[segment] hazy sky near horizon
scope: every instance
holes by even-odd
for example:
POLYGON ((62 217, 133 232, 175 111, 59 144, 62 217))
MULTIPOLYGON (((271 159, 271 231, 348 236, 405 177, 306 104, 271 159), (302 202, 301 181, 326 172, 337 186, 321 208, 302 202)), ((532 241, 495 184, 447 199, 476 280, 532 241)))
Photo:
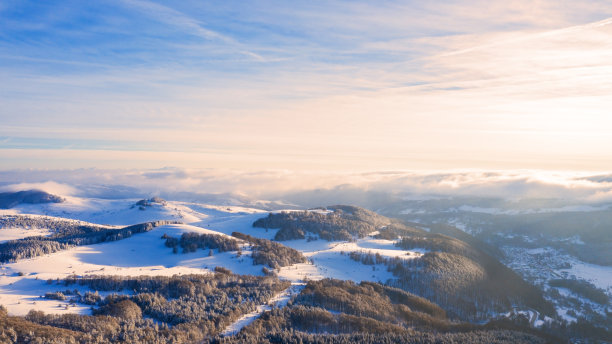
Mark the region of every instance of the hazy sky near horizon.
POLYGON ((270 1, 71 1, 53 2, 6 0, 0 7, 0 168, 157 168, 165 166, 192 168, 319 170, 454 169, 503 169, 612 170, 612 1, 539 0, 535 1, 270 1))

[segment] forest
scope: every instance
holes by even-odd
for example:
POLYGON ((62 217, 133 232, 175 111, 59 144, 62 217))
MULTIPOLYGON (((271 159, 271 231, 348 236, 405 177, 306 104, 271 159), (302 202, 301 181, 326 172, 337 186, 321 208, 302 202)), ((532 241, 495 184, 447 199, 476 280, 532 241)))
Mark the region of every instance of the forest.
POLYGON ((285 246, 279 243, 264 239, 257 238, 238 232, 233 232, 231 237, 215 234, 187 232, 182 234, 180 238, 173 237, 166 234, 161 237, 165 240, 165 246, 172 248, 174 253, 178 253, 178 247, 182 247, 182 253, 194 252, 198 249, 216 249, 220 252, 233 251, 237 251, 238 256, 242 254, 242 249, 241 242, 245 242, 249 244, 254 265, 266 265, 271 268, 276 269, 298 263, 302 263, 306 262, 306 258, 299 251, 285 246))
POLYGON ((220 252, 233 251, 240 251, 241 249, 238 241, 232 238, 216 234, 209 234, 203 233, 201 234, 193 232, 182 233, 180 238, 173 237, 166 234, 162 235, 162 239, 165 239, 165 246, 173 249, 173 253, 178 253, 178 247, 182 248, 182 253, 194 252, 198 249, 216 249, 220 252))
POLYGON ((229 338, 213 337, 209 343, 278 343, 282 342, 295 343, 420 343, 536 343, 555 342, 560 339, 531 330, 527 327, 523 328, 510 324, 498 324, 494 326, 483 326, 449 321, 446 317, 444 310, 424 299, 398 289, 371 282, 356 284, 352 282, 329 279, 318 281, 310 281, 301 293, 284 308, 271 310, 245 328, 235 337, 229 338))
POLYGON ((55 281, 57 288, 65 291, 46 296, 54 298, 64 298, 81 302, 83 298, 89 298, 92 304, 93 315, 66 314, 62 315, 45 314, 40 311, 30 311, 26 317, 9 316, 4 308, 0 312, 0 343, 107 343, 111 342, 134 343, 198 343, 206 338, 217 334, 242 315, 255 309, 257 305, 264 304, 274 295, 289 287, 289 282, 279 280, 273 277, 259 277, 244 275, 235 275, 225 271, 212 274, 163 277, 144 277, 102 276, 75 277, 55 281), (88 287, 91 291, 83 295, 69 289, 76 285, 88 287), (113 292, 104 297, 99 297, 99 292, 113 292))
POLYGON ((279 243, 264 239, 257 238, 238 232, 233 232, 232 236, 250 243, 252 248, 252 255, 253 263, 257 265, 264 264, 275 269, 299 263, 305 263, 307 260, 301 252, 283 245, 279 243))
POLYGON ((574 279, 553 279, 548 282, 550 286, 562 288, 566 288, 575 293, 584 297, 585 297, 594 302, 603 305, 609 305, 610 301, 608 296, 604 290, 598 288, 590 282, 582 280, 574 279))
POLYGON ((242 315, 253 310, 256 305, 266 303, 272 296, 289 287, 289 282, 281 281, 274 277, 259 277, 231 274, 226 271, 212 274, 156 277, 86 276, 54 281, 58 291, 53 297, 81 300, 85 296, 71 289, 76 285, 89 288, 86 298, 92 298, 93 315, 64 314, 54 315, 32 310, 26 317, 9 316, 4 309, 0 309, 0 343, 7 343, 202 343, 353 343, 357 341, 367 343, 540 343, 551 342, 551 337, 537 331, 508 324, 485 326, 453 322, 447 319, 444 310, 427 300, 398 289, 371 282, 356 283, 329 279, 311 282, 285 307, 269 310, 234 337, 219 336, 222 330, 242 315), (99 293, 109 293, 106 297, 100 297, 99 293))
POLYGON ((481 321, 501 312, 505 312, 513 307, 528 307, 536 309, 542 314, 553 316, 554 306, 544 298, 540 290, 526 282, 516 273, 501 263, 493 256, 481 249, 473 242, 468 242, 442 234, 427 232, 414 226, 409 226, 395 219, 390 219, 359 207, 347 206, 331 206, 317 211, 304 211, 271 213, 266 217, 255 221, 253 226, 264 228, 281 228, 275 236, 283 238, 304 238, 308 233, 326 240, 354 240, 374 232, 375 238, 395 241, 396 246, 405 250, 419 249, 427 252, 422 257, 414 259, 385 258, 364 252, 348 253, 355 260, 368 265, 381 264, 394 275, 394 279, 387 281, 389 285, 426 298, 440 305, 448 312, 450 317, 466 321, 481 321))
POLYGON ((271 213, 265 218, 259 219, 253 223, 253 227, 266 228, 276 228, 280 229, 277 233, 274 239, 278 241, 297 239, 304 239, 309 232, 319 238, 330 241, 339 240, 352 240, 354 236, 361 238, 390 223, 390 220, 373 212, 362 208, 349 206, 330 206, 324 209, 328 213, 323 213, 316 211, 302 211, 271 213))

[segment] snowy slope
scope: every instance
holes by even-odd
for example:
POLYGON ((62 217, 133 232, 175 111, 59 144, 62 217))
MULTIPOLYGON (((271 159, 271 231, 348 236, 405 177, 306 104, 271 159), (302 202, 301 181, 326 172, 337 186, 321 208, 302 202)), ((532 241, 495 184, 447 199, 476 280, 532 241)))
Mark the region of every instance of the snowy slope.
POLYGON ((254 266, 247 250, 239 259, 234 252, 216 252, 210 257, 208 251, 202 250, 187 254, 173 254, 171 249, 165 246, 161 236, 165 233, 178 237, 184 232, 210 233, 211 231, 198 227, 187 225, 169 225, 158 227, 149 232, 135 235, 123 240, 87 246, 81 246, 43 256, 2 265, 0 269, 0 304, 5 305, 11 314, 25 314, 30 309, 38 309, 50 312, 66 311, 56 306, 62 301, 44 302, 36 298, 48 291, 56 291, 55 286, 45 284, 48 279, 65 278, 72 275, 119 275, 128 276, 151 275, 164 275, 169 276, 177 274, 208 273, 217 266, 227 267, 234 272, 241 274, 262 275, 261 266, 254 266), (37 304, 31 304, 32 300, 36 300, 37 304))
MULTIPOLYGON (((40 299, 45 292, 62 290, 61 286, 46 283, 50 279, 60 279, 73 275, 120 275, 127 276, 208 273, 217 266, 225 267, 238 274, 262 275, 262 265, 253 265, 248 246, 244 246, 242 255, 238 257, 237 252, 215 252, 211 257, 208 250, 199 250, 193 253, 173 254, 161 238, 164 233, 176 237, 186 232, 210 233, 224 235, 237 231, 259 238, 272 239, 277 231, 252 227, 253 222, 267 214, 264 210, 232 206, 222 206, 183 202, 154 203, 142 210, 136 205, 137 199, 113 200, 66 197, 66 202, 55 204, 21 205, 13 209, 14 213, 48 215, 102 224, 126 225, 156 220, 179 220, 186 224, 166 225, 122 240, 87 246, 81 246, 47 255, 0 266, 0 304, 4 304, 11 314, 24 314, 31 309, 39 309, 51 313, 75 312, 88 313, 90 308, 81 306, 66 308, 66 302, 40 299)), ((385 257, 399 257, 403 259, 411 259, 421 256, 424 251, 415 250, 405 251, 395 247, 393 242, 369 237, 352 242, 338 242, 295 240, 281 243, 301 251, 309 259, 309 263, 297 264, 282 268, 277 272, 280 278, 291 280, 296 285, 307 279, 336 278, 359 282, 364 280, 385 281, 393 277, 383 265, 367 266, 349 259, 348 252, 377 253, 385 257)), ((20 238, 30 235, 47 235, 48 231, 22 228, 0 229, 0 241, 20 238)))

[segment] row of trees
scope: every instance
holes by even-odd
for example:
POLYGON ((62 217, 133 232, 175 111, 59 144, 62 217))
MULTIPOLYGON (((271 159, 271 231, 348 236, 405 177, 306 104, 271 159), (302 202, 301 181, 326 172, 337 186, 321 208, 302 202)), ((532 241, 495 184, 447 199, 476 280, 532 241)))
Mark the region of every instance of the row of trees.
POLYGON ((610 305, 610 300, 608 296, 604 290, 598 288, 593 284, 589 282, 584 280, 572 279, 553 279, 548 282, 551 287, 566 288, 577 294, 587 298, 592 301, 602 305, 610 305))
POLYGON ((236 337, 228 338, 213 337, 209 343, 386 343, 545 343, 539 333, 526 333, 514 324, 499 324, 495 327, 451 322, 446 319, 444 311, 428 301, 400 290, 372 282, 363 282, 358 284, 348 281, 326 279, 319 281, 310 281, 301 293, 283 309, 275 309, 266 313, 241 331, 236 337))
POLYGON ((174 253, 178 253, 178 247, 181 247, 183 253, 195 252, 198 249, 216 249, 220 252, 233 251, 240 251, 241 249, 238 241, 232 238, 229 238, 225 236, 216 234, 207 234, 205 233, 201 234, 193 232, 182 233, 180 238, 173 237, 166 234, 162 235, 162 239, 165 239, 165 246, 172 248, 174 253))
POLYGON ((0 243, 0 262, 5 263, 52 253, 72 247, 119 240, 131 237, 134 234, 147 232, 159 226, 178 222, 171 221, 160 221, 150 222, 117 228, 85 224, 76 221, 60 220, 43 217, 13 216, 6 216, 2 218, 2 227, 24 227, 29 226, 39 228, 46 228, 51 230, 52 234, 48 237, 42 236, 29 237, 0 243))
POLYGON ((357 284, 351 281, 345 281, 330 279, 324 279, 319 281, 310 281, 294 302, 296 304, 321 307, 331 310, 359 316, 365 316, 379 320, 395 323, 401 323, 413 317, 405 318, 409 312, 418 312, 435 319, 446 319, 446 311, 426 299, 396 288, 385 286, 379 283, 365 281, 357 284))
POLYGON ((297 239, 304 239, 307 233, 311 233, 325 240, 351 240, 355 237, 364 237, 370 233, 375 231, 382 226, 388 224, 389 220, 379 215, 361 208, 346 206, 335 206, 326 208, 330 212, 305 211, 270 213, 267 217, 259 219, 253 223, 253 227, 268 228, 278 228, 280 229, 276 234, 274 239, 278 241, 297 239))
POLYGON ((258 265, 267 265, 272 268, 277 269, 281 267, 287 266, 299 263, 305 263, 307 260, 301 252, 283 245, 279 243, 264 239, 256 238, 249 235, 233 231, 232 236, 252 244, 252 254, 253 264, 258 265))
MULTIPOLYGON (((272 277, 243 276, 226 273, 216 273, 204 275, 142 277, 108 276, 92 276, 81 278, 74 277, 60 281, 61 285, 67 286, 78 284, 97 291, 89 294, 99 296, 98 291, 112 291, 117 292, 95 301, 94 316, 72 314, 54 315, 32 310, 25 318, 8 316, 5 312, 0 315, 0 343, 107 343, 111 342, 132 343, 198 343, 206 338, 217 334, 244 314, 253 311, 258 305, 267 303, 272 296, 289 287, 291 283, 272 277)), ((79 293, 68 290, 49 294, 52 298, 79 297, 79 293)))
POLYGON ((452 344, 456 343, 477 344, 541 344, 545 341, 537 337, 514 331, 478 331, 466 333, 441 333, 414 331, 403 333, 383 333, 323 334, 315 334, 290 330, 277 330, 256 335, 245 333, 235 337, 225 338, 214 338, 208 343, 215 344, 287 344, 346 344, 350 343, 371 344, 394 344, 398 343, 413 344, 452 344))
POLYGON ((429 301, 401 290, 372 282, 355 283, 347 281, 332 280, 310 281, 300 294, 285 307, 266 312, 234 337, 220 337, 219 333, 228 325, 244 314, 253 310, 256 304, 266 303, 272 295, 288 287, 289 283, 270 277, 243 276, 224 273, 208 275, 195 275, 164 277, 100 277, 72 278, 61 282, 65 285, 76 283, 103 291, 123 291, 123 294, 111 294, 98 302, 93 317, 74 314, 52 315, 31 311, 25 318, 8 316, 5 311, 0 313, 0 343, 106 343, 110 342, 143 343, 285 343, 486 343, 539 343, 564 341, 527 328, 528 324, 498 322, 482 326, 448 321, 443 310, 429 301))

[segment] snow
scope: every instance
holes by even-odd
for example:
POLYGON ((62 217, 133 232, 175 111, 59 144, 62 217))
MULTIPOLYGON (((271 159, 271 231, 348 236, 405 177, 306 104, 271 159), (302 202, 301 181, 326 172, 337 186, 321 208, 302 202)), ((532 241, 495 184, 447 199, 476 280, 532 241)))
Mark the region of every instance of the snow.
POLYGON ((559 271, 566 271, 571 275, 575 275, 577 278, 586 280, 591 282, 597 287, 602 289, 607 290, 612 288, 612 266, 605 266, 587 263, 579 261, 574 259, 571 263, 572 267, 568 269, 564 269, 559 271))
POLYGON ((319 214, 323 215, 327 215, 334 212, 333 210, 323 209, 309 209, 308 212, 316 213, 319 214))
POLYGON ((62 197, 67 197, 75 194, 79 191, 75 187, 65 184, 52 181, 46 181, 48 182, 34 183, 22 183, 6 185, 0 187, 0 192, 15 192, 27 190, 39 190, 55 195, 62 197))
POLYGON ((280 308, 286 306, 291 297, 300 293, 305 286, 305 283, 293 283, 289 288, 279 293, 269 300, 267 304, 257 306, 256 310, 244 315, 228 326, 221 334, 223 336, 229 336, 237 334, 242 328, 250 324, 258 318, 266 311, 270 310, 274 307, 280 308))
POLYGON ((566 238, 554 240, 555 241, 566 242, 571 244, 580 245, 585 245, 585 242, 582 241, 579 235, 574 235, 574 236, 566 238))
POLYGON ((596 206, 586 205, 571 205, 555 208, 518 209, 511 209, 489 208, 466 205, 463 205, 457 208, 457 210, 465 212, 482 213, 494 215, 514 215, 529 214, 550 213, 573 212, 587 212, 604 211, 609 209, 609 205, 596 206))
POLYGON ((541 319, 537 319, 534 323, 535 327, 541 327, 546 324, 549 324, 555 321, 551 318, 547 316, 545 316, 543 320, 541 319))
POLYGON ((322 240, 308 241, 304 239, 281 242, 285 245, 301 251, 313 263, 298 264, 280 269, 278 273, 279 277, 291 280, 307 279, 316 280, 327 278, 333 278, 360 282, 365 280, 372 281, 380 281, 384 282, 395 277, 381 264, 368 266, 353 260, 347 254, 351 252, 377 253, 386 258, 392 258, 399 257, 403 259, 413 259, 421 256, 427 251, 420 249, 407 251, 395 246, 393 241, 368 237, 352 242, 330 242, 322 240))
MULTIPOLYGON (((278 230, 252 227, 253 222, 268 215, 266 211, 240 206, 224 206, 184 202, 169 201, 165 204, 154 203, 143 211, 134 205, 139 199, 108 200, 67 196, 66 202, 54 204, 20 205, 12 213, 50 215, 92 223, 115 225, 126 225, 156 220, 178 220, 185 223, 160 226, 147 233, 136 234, 129 238, 117 241, 79 247, 0 266, 0 303, 6 306, 11 314, 25 314, 31 309, 43 310, 48 313, 89 313, 89 306, 65 307, 67 302, 42 299, 38 297, 50 291, 58 291, 58 285, 45 283, 49 279, 62 279, 72 275, 170 276, 175 274, 208 273, 217 266, 225 267, 238 274, 263 275, 261 265, 253 265, 248 244, 243 246, 242 256, 238 257, 236 252, 216 252, 210 257, 208 249, 186 254, 173 254, 161 238, 164 233, 176 237, 186 232, 228 235, 236 231, 260 238, 273 239, 278 230)), ((378 239, 371 236, 351 242, 339 242, 296 240, 281 242, 285 245, 301 251, 310 261, 281 268, 277 271, 279 278, 290 280, 294 286, 301 285, 308 279, 336 278, 356 281, 386 281, 394 277, 382 264, 368 266, 350 259, 348 252, 377 253, 386 258, 414 259, 421 256, 426 250, 402 250, 394 245, 394 241, 378 239)), ((31 229, 20 228, 10 229, 0 229, 0 240, 4 240, 48 233, 31 229)), ((247 316, 230 331, 237 331, 258 316, 270 305, 261 305, 257 312, 247 316)), ((283 294, 273 301, 280 305, 288 301, 288 296, 283 294)))
MULTIPOLYGON (((321 278, 333 278, 344 280, 351 280, 358 283, 365 280, 374 281, 379 281, 384 282, 393 278, 392 273, 388 272, 385 265, 374 265, 374 270, 369 266, 353 260, 347 255, 341 255, 340 252, 325 251, 310 256, 314 263, 321 278)), ((315 279, 321 279, 319 278, 312 278, 315 279)))
POLYGON ((577 321, 576 317, 569 315, 566 313, 570 310, 569 309, 561 307, 557 307, 557 313, 560 317, 569 322, 575 322, 577 321))
POLYGON ((40 297, 46 293, 52 291, 63 291, 67 289, 74 290, 75 286, 66 287, 53 284, 49 286, 44 280, 37 280, 33 278, 23 278, 0 276, 0 304, 4 305, 12 315, 25 315, 32 309, 45 311, 45 313, 64 314, 71 313, 86 314, 90 314, 90 307, 83 305, 77 305, 66 307, 70 304, 66 301, 62 301, 45 299, 40 297))
POLYGON ((193 225, 203 226, 212 230, 230 235, 233 232, 239 232, 259 238, 272 240, 279 229, 271 229, 257 228, 252 226, 253 222, 260 218, 264 217, 267 213, 264 214, 260 213, 255 213, 253 214, 246 214, 230 216, 225 215, 216 217, 212 217, 204 221, 197 223, 193 223, 193 225))
POLYGON ((0 303, 5 304, 11 314, 25 314, 30 309, 38 309, 49 313, 66 312, 57 306, 60 301, 46 302, 37 300, 36 305, 31 302, 49 290, 45 284, 39 284, 34 288, 31 283, 66 277, 73 275, 119 275, 123 276, 158 275, 171 276, 177 274, 197 274, 208 273, 217 266, 223 266, 238 274, 262 275, 261 265, 253 265, 249 250, 245 250, 241 257, 237 257, 236 252, 214 252, 213 256, 209 256, 209 250, 199 250, 193 253, 183 254, 173 254, 171 249, 165 246, 161 236, 165 233, 174 236, 179 236, 184 232, 217 233, 211 230, 184 224, 158 227, 149 232, 138 234, 123 240, 87 246, 81 246, 47 255, 3 265, 0 269, 3 274, 0 278, 0 303), (18 273, 25 274, 20 277, 18 273))
MULTIPOLYGON (((7 241, 20 239, 33 236, 48 236, 53 234, 53 230, 46 228, 37 228, 11 227, 0 227, 0 244, 7 241)), ((37 218, 53 220, 60 221, 67 221, 72 222, 77 225, 92 225, 105 227, 112 228, 112 226, 97 225, 97 224, 78 220, 66 219, 67 218, 41 215, 12 213, 3 215, 15 215, 26 216, 32 218, 37 218)))
MULTIPOLYGON (((539 320, 540 316, 539 312, 533 309, 529 309, 521 310, 514 307, 511 311, 502 315, 505 317, 517 316, 518 315, 526 317, 529 321, 531 327, 539 327, 544 324, 544 320, 539 320)), ((552 321, 552 319, 546 316, 545 320, 552 321)))
POLYGON ((453 220, 452 225, 464 232, 469 234, 470 232, 470 231, 466 225, 467 224, 462 223, 458 221, 454 221, 453 220))
POLYGON ((53 233, 50 230, 46 229, 33 228, 29 229, 23 228, 0 228, 0 243, 12 240, 20 239, 33 236, 47 236, 53 233))
POLYGON ((543 254, 548 253, 555 250, 549 247, 538 247, 540 248, 526 249, 526 253, 533 255, 538 254, 543 254))
POLYGON ((145 210, 140 210, 138 206, 134 206, 139 199, 127 199, 115 200, 88 198, 67 197, 65 202, 61 203, 37 204, 20 204, 13 209, 22 214, 31 214, 48 215, 85 221, 99 224, 120 225, 128 225, 159 220, 178 220, 184 222, 198 221, 200 219, 186 215, 180 210, 187 210, 171 203, 164 205, 154 203, 149 207, 145 207, 145 210))

